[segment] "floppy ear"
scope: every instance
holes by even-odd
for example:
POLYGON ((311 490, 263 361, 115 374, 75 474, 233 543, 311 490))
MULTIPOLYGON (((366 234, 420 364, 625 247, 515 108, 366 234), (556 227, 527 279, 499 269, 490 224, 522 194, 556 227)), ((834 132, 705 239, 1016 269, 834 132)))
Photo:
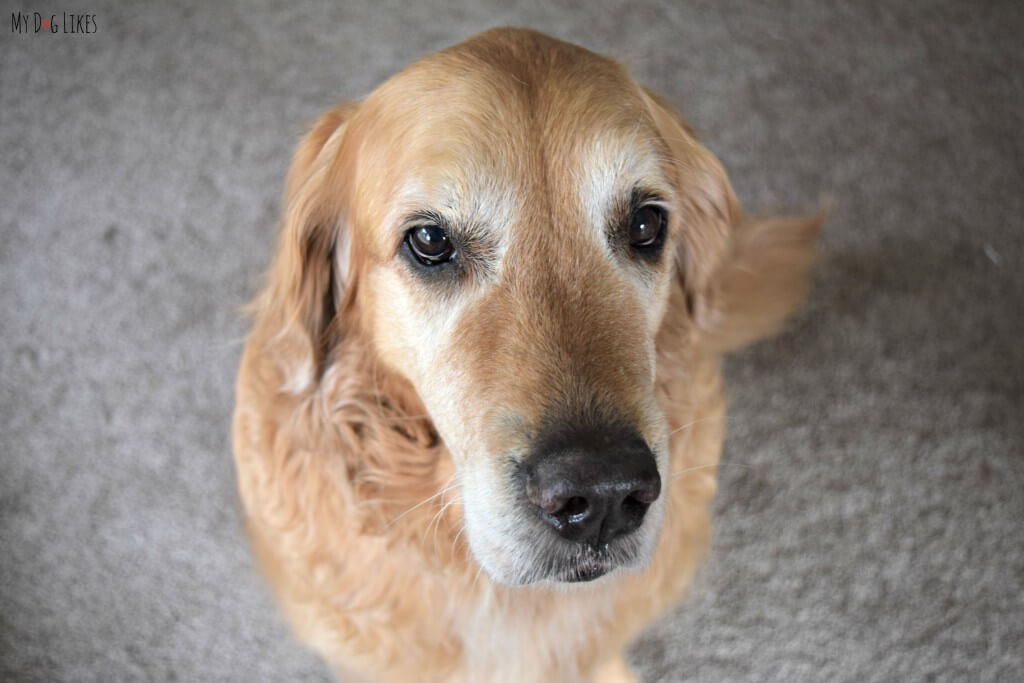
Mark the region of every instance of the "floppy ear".
POLYGON ((803 300, 809 273, 816 254, 814 245, 824 219, 824 211, 812 217, 751 221, 745 218, 721 164, 708 150, 698 143, 692 131, 675 111, 658 95, 645 91, 656 126, 669 149, 679 191, 685 229, 676 247, 677 269, 685 295, 689 314, 700 331, 704 347, 713 352, 731 351, 774 333, 803 300))
POLYGON ((336 107, 322 115, 299 145, 286 181, 282 227, 266 290, 255 303, 257 318, 256 327, 261 330, 283 375, 282 386, 288 392, 299 393, 307 389, 322 372, 326 356, 338 332, 337 313, 352 296, 354 285, 349 267, 350 249, 347 227, 343 218, 345 198, 341 155, 346 126, 357 105, 347 104, 336 107))
POLYGON ((714 307, 714 319, 708 331, 708 348, 720 352, 732 351, 777 332, 787 317, 803 302, 809 281, 809 273, 817 255, 815 244, 825 218, 826 212, 822 211, 810 217, 770 219, 744 223, 734 232, 730 250, 718 276, 714 307))

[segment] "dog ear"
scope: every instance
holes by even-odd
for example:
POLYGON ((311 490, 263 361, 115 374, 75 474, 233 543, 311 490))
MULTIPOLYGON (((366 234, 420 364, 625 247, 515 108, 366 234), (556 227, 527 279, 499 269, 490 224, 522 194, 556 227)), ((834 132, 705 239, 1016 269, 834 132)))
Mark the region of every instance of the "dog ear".
POLYGON ((734 227, 742 222, 742 211, 724 171, 717 159, 697 141, 692 130, 666 101, 655 93, 644 91, 652 117, 661 137, 669 152, 668 159, 679 194, 680 220, 684 227, 675 246, 675 259, 689 314, 699 328, 707 329, 715 319, 714 310, 715 276, 726 252, 734 227))
POLYGON ((774 333, 803 300, 809 272, 816 255, 814 246, 824 220, 824 212, 805 218, 750 221, 745 218, 721 164, 708 150, 698 143, 692 131, 666 102, 656 94, 645 92, 656 125, 669 150, 681 194, 682 220, 686 226, 676 248, 677 269, 685 295, 689 314, 701 332, 703 346, 713 352, 731 351, 774 333))
POLYGON ((358 106, 348 103, 328 111, 319 118, 301 142, 295 154, 286 182, 282 227, 266 290, 254 304, 257 311, 257 327, 263 327, 266 343, 273 346, 273 355, 282 372, 284 390, 297 394, 310 387, 323 372, 326 357, 338 333, 338 314, 352 298, 354 287, 348 230, 344 216, 346 166, 342 158, 347 123, 358 106))
POLYGON ((815 244, 825 218, 825 210, 812 216, 797 218, 779 218, 747 222, 734 231, 730 250, 717 278, 713 321, 708 333, 708 347, 717 352, 732 351, 777 332, 785 320, 803 302, 810 279, 809 274, 817 255, 815 244))

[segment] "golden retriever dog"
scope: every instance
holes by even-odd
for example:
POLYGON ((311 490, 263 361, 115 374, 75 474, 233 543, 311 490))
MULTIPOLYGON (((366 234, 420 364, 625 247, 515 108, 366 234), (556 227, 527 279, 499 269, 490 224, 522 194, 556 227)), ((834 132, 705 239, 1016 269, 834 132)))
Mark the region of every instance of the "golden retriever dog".
POLYGON ((326 111, 300 144, 287 180, 282 231, 265 288, 252 304, 253 326, 241 362, 232 435, 240 490, 256 555, 296 633, 346 681, 574 682, 635 680, 624 660, 624 648, 645 625, 678 602, 709 542, 709 508, 723 436, 722 354, 775 331, 802 298, 821 219, 748 220, 742 213, 721 166, 666 103, 633 81, 621 64, 529 30, 497 29, 427 57, 386 81, 365 99, 326 111))

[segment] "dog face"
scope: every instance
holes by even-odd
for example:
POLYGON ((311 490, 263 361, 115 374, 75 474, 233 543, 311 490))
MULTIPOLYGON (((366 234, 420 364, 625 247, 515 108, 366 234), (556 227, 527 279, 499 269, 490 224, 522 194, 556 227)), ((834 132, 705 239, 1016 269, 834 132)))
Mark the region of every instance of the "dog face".
POLYGON ((578 84, 565 74, 538 75, 499 69, 473 69, 455 78, 443 57, 402 75, 365 103, 374 123, 361 133, 368 166, 388 175, 360 172, 354 181, 367 206, 380 208, 361 222, 371 228, 366 248, 372 265, 365 273, 368 323, 381 359, 412 382, 457 462, 469 542, 477 558, 494 578, 511 583, 594 576, 619 564, 634 564, 648 557, 656 535, 659 506, 648 512, 641 508, 655 502, 667 462, 665 422, 654 399, 655 336, 665 311, 673 268, 670 245, 675 190, 661 161, 667 154, 637 88, 611 71, 606 89, 579 92, 578 84), (606 502, 578 480, 590 469, 609 469, 589 487, 620 486, 623 498, 606 502), (643 521, 628 534, 614 523, 624 505, 643 521), (562 459, 547 478, 537 470, 546 460, 562 459), (578 517, 605 515, 583 530, 578 517), (633 458, 646 458, 648 467, 629 467, 633 458), (387 144, 401 130, 402 145, 387 144), (617 473, 611 459, 627 460, 617 473))
POLYGON ((369 337, 379 364, 412 384, 454 460, 469 544, 475 558, 495 581, 511 584, 583 581, 648 562, 655 546, 668 476, 668 428, 656 397, 658 336, 667 316, 693 332, 679 354, 696 354, 715 313, 722 271, 739 211, 720 166, 667 108, 631 80, 619 64, 529 31, 493 31, 425 59, 392 78, 361 103, 325 114, 300 148, 290 178, 283 252, 291 264, 281 297, 309 336, 309 361, 289 379, 290 391, 310 391, 329 359, 342 320, 369 337))

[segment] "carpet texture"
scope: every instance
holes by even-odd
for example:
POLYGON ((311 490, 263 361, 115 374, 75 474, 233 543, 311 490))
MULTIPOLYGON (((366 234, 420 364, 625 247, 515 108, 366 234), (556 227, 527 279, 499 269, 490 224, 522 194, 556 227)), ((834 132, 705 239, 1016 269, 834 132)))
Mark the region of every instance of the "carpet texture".
POLYGON ((252 564, 241 528, 228 433, 236 368, 246 327, 235 311, 254 291, 270 254, 288 157, 311 118, 337 100, 358 97, 416 57, 493 25, 528 25, 624 60, 637 78, 676 102, 727 167, 742 203, 755 214, 832 204, 811 299, 783 335, 732 357, 727 366, 730 418, 716 512, 715 548, 689 601, 636 642, 630 656, 643 681, 1024 681, 1024 40, 1024 6, 1019 2, 619 1, 543 3, 404 1, 117 3, 97 0, 89 4, 5 6, 0 18, 0 542, 0 681, 325 681, 328 671, 293 640, 252 564), (14 12, 93 13, 97 33, 20 35, 7 30, 14 12))

